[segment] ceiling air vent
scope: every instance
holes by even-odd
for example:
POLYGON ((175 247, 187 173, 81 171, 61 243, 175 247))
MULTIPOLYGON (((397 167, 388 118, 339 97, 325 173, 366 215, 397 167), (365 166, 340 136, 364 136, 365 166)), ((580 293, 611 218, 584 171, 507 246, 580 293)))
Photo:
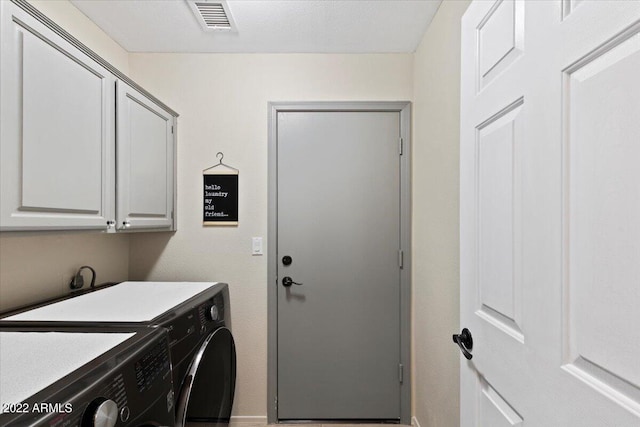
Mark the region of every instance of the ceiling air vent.
POLYGON ((201 26, 207 31, 224 31, 235 32, 235 25, 232 18, 226 1, 220 0, 187 0, 188 3, 201 26))

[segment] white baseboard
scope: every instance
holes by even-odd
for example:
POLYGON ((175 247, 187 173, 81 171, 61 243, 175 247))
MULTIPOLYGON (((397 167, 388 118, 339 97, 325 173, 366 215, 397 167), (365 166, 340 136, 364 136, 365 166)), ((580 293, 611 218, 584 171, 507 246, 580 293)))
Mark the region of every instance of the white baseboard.
POLYGON ((230 425, 233 426, 251 425, 267 425, 267 416, 232 416, 230 420, 230 425))
POLYGON ((411 420, 411 426, 414 427, 421 427, 420 424, 415 416, 413 416, 411 420))

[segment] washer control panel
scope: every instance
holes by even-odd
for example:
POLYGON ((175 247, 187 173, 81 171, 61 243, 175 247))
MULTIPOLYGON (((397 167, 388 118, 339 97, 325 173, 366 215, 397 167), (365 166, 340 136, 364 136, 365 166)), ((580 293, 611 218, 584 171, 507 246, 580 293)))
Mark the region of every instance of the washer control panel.
POLYGON ((162 343, 158 343, 153 349, 148 352, 136 362, 134 366, 136 383, 139 391, 141 393, 152 388, 156 382, 164 376, 171 368, 168 348, 162 343))

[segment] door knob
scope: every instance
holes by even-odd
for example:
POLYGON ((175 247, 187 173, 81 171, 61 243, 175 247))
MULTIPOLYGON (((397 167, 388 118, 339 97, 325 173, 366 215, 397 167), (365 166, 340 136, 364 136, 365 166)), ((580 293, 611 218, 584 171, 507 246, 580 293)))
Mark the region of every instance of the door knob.
POLYGON ((284 277, 283 276, 282 282, 283 286, 288 287, 289 287, 293 284, 297 285, 301 285, 304 283, 298 283, 292 280, 292 278, 288 276, 284 277))
POLYGON ((473 341, 472 336, 470 332, 467 328, 463 328, 460 334, 453 334, 453 340, 459 347, 462 353, 467 360, 471 360, 473 356, 470 351, 472 350, 473 346, 473 341))
POLYGON ((283 265, 288 266, 292 264, 292 257, 288 255, 285 255, 282 259, 282 261, 283 265))

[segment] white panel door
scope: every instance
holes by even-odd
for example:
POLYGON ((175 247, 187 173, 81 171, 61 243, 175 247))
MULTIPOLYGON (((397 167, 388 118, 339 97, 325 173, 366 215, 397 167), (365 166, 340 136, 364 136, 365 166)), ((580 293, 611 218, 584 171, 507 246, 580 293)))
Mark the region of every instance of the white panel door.
POLYGON ((107 229, 107 221, 114 219, 114 133, 115 79, 108 71, 45 26, 10 2, 2 1, 1 5, 1 68, 0 85, 2 94, 0 111, 1 123, 0 165, 1 169, 1 230, 55 229, 107 229))
POLYGON ((142 94, 122 81, 117 81, 117 92, 117 224, 118 230, 153 229, 169 229, 173 227, 175 166, 174 165, 174 117, 142 94))
POLYGON ((461 327, 469 328, 473 339, 471 361, 461 357, 461 426, 502 426, 640 426, 640 210, 640 1, 529 0, 473 1, 462 20, 461 143, 461 253, 461 327))

